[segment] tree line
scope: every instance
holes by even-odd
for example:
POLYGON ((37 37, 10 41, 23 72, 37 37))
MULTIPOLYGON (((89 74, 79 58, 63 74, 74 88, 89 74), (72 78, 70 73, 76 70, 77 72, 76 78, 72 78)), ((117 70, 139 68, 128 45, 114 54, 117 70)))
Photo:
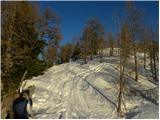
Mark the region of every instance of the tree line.
POLYGON ((25 71, 28 71, 26 78, 29 78, 35 75, 37 75, 41 74, 43 70, 52 65, 52 61, 57 53, 57 50, 59 46, 59 43, 62 38, 62 36, 60 32, 59 23, 59 17, 54 11, 49 8, 47 8, 40 13, 40 11, 37 5, 33 2, 23 1, 19 1, 21 2, 2 2, 2 15, 1 13, 2 19, 2 37, 1 41, 2 45, 1 44, 2 52, 2 60, 1 64, 2 74, 2 84, 3 90, 4 92, 8 93, 10 91, 17 88, 23 75, 25 71), (42 54, 44 61, 40 60, 38 56, 40 55, 38 54, 42 54))

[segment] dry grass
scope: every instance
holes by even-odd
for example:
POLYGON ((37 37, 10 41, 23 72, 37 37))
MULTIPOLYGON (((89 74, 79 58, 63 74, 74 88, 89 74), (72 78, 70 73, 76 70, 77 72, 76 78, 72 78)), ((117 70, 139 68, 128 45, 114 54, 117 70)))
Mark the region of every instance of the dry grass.
POLYGON ((13 114, 12 109, 12 104, 15 99, 19 96, 18 93, 14 92, 11 93, 4 96, 1 102, 1 119, 5 119, 8 113, 9 114, 10 114, 12 118, 13 114))

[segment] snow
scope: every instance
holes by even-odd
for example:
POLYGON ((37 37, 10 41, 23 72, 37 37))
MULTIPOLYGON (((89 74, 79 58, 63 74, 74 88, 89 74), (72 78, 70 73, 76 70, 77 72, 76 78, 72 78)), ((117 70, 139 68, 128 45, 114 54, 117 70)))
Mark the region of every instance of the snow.
POLYGON ((159 110, 158 106, 157 106, 153 104, 147 104, 143 106, 142 106, 135 111, 133 111, 130 113, 128 113, 127 117, 128 115, 128 120, 131 116, 133 119, 158 119, 159 118, 158 114, 159 116, 158 111, 159 110))
MULTIPOLYGON (((94 119, 118 118, 116 112, 117 103, 118 87, 117 83, 119 78, 118 65, 119 61, 118 61, 117 57, 107 57, 102 59, 105 61, 103 63, 99 63, 97 59, 90 61, 86 64, 82 65, 78 62, 72 62, 51 67, 42 75, 34 77, 30 80, 26 80, 26 86, 22 89, 27 89, 28 86, 35 86, 35 89, 33 95, 32 94, 33 104, 34 118, 43 119, 57 118, 70 119, 79 119, 77 118, 86 119, 84 118, 90 119, 94 119)), ((126 93, 124 97, 125 98, 125 102, 126 110, 124 107, 125 114, 124 118, 158 118, 158 105, 156 105, 150 101, 142 97, 141 90, 147 90, 156 88, 158 86, 149 81, 145 73, 147 71, 140 71, 144 74, 139 74, 139 79, 138 83, 133 80, 131 75, 126 79, 126 83, 128 90, 136 90, 135 95, 131 93, 126 93)), ((126 71, 131 71, 131 68, 126 68, 126 71)))

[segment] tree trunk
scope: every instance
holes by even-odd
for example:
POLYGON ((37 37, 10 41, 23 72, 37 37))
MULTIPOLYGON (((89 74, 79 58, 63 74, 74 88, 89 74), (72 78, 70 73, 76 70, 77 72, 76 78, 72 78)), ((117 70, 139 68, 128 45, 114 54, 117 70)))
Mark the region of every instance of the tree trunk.
POLYGON ((118 115, 118 116, 122 116, 122 107, 121 109, 122 103, 122 90, 123 90, 122 86, 123 88, 122 83, 123 75, 121 69, 120 71, 121 73, 120 74, 119 87, 118 101, 117 111, 118 115))
POLYGON ((138 73, 137 66, 137 62, 136 49, 135 43, 133 43, 134 45, 134 60, 135 64, 134 68, 135 72, 135 81, 138 81, 138 73))
POLYGON ((153 55, 152 57, 153 54, 152 49, 152 45, 150 45, 150 51, 149 52, 150 56, 149 54, 150 60, 150 68, 152 75, 154 74, 153 69, 153 55))
POLYGON ((114 49, 112 45, 112 47, 112 57, 113 55, 113 51, 114 49))
MULTIPOLYGON (((119 87, 118 101, 117 111, 118 115, 118 116, 122 116, 122 105, 123 99, 122 101, 123 89, 123 82, 125 67, 125 61, 127 60, 124 60, 122 64, 121 62, 120 69, 120 74, 119 87)), ((124 59, 125 59, 125 58, 124 57, 124 59)))
POLYGON ((118 99, 118 105, 117 110, 118 116, 121 116, 122 112, 121 108, 122 100, 122 85, 121 84, 122 78, 120 76, 120 81, 119 85, 120 85, 118 99))
POLYGON ((144 48, 144 70, 146 67, 146 53, 144 48))
POLYGON ((126 58, 124 55, 122 59, 122 52, 120 49, 120 73, 119 86, 118 102, 117 109, 118 116, 120 116, 121 118, 122 114, 122 105, 123 99, 122 101, 123 89, 123 81, 125 68, 126 58), (123 62, 122 60, 123 58, 123 62))
POLYGON ((110 51, 109 56, 113 56, 113 47, 110 47, 110 51))
POLYGON ((86 54, 85 52, 84 59, 84 64, 87 64, 86 55, 86 54))
MULTIPOLYGON (((156 60, 155 50, 153 53, 153 62, 154 74, 154 80, 157 81, 158 80, 157 75, 156 60)), ((153 49, 154 49, 154 48, 153 47, 153 49)))
POLYGON ((102 53, 103 55, 102 50, 100 50, 99 53, 99 57, 100 61, 98 62, 102 63, 102 53))

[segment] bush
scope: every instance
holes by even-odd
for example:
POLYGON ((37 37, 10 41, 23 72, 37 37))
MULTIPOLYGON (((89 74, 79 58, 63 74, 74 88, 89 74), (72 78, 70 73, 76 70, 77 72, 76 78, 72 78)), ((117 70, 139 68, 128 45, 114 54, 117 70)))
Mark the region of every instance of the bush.
POLYGON ((11 74, 10 78, 3 78, 3 82, 2 80, 4 86, 3 93, 4 93, 8 92, 7 93, 11 90, 9 89, 15 90, 17 89, 20 83, 22 77, 25 71, 27 70, 28 72, 25 78, 25 79, 29 79, 33 77, 34 76, 36 76, 43 73, 43 71, 47 68, 45 63, 41 61, 40 61, 37 59, 28 59, 27 61, 26 59, 22 65, 17 65, 14 71, 15 72, 11 74))

